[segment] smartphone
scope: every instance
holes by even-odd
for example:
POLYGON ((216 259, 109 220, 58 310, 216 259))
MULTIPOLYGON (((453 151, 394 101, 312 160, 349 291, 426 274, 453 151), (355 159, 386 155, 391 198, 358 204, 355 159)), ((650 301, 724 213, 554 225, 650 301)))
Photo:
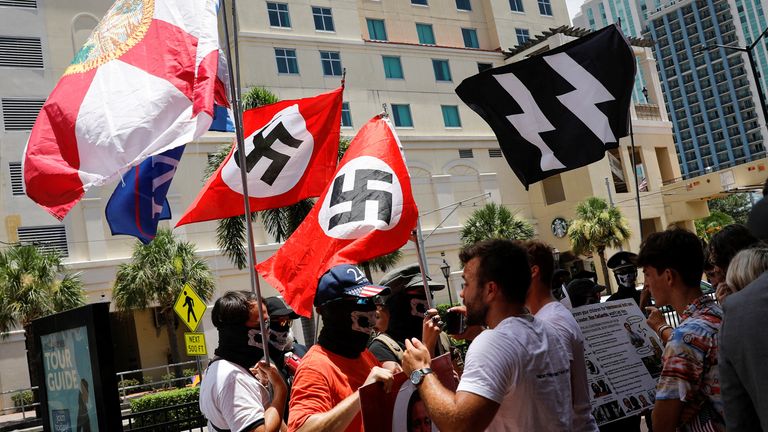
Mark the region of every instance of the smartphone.
POLYGON ((442 319, 445 323, 444 330, 447 334, 452 335, 456 335, 464 333, 466 330, 466 319, 465 315, 457 311, 448 311, 442 319))

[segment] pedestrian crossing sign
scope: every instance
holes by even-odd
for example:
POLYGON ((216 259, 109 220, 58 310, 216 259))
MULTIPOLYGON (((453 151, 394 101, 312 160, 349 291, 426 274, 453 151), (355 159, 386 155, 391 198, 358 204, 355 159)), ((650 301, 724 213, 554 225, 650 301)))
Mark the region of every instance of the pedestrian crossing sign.
POLYGON ((191 332, 195 332, 206 309, 206 304, 192 288, 189 284, 185 284, 178 297, 175 303, 174 310, 177 314, 190 330, 191 332))

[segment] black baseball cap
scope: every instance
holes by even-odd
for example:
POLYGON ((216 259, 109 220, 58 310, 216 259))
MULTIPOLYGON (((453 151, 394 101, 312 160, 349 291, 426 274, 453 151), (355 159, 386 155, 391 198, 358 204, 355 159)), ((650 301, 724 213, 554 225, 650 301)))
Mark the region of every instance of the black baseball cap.
POLYGON ((278 296, 274 296, 263 299, 267 307, 270 317, 276 317, 287 316, 291 319, 298 319, 300 316, 289 306, 285 303, 282 297, 278 296))

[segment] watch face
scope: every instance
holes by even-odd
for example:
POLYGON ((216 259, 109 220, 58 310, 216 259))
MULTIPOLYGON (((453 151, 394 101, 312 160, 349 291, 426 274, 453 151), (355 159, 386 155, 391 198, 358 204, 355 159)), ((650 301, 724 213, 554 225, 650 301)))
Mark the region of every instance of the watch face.
POLYGON ((410 380, 413 385, 417 385, 420 384, 423 378, 423 374, 421 370, 416 370, 412 372, 410 376, 410 380))

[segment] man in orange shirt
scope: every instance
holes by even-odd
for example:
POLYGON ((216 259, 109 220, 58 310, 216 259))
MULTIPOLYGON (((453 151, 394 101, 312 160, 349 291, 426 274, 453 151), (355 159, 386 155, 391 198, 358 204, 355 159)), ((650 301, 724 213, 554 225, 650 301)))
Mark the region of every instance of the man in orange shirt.
POLYGON ((323 327, 316 345, 312 347, 302 359, 295 376, 290 399, 288 431, 346 431, 350 432, 363 431, 358 388, 374 382, 382 382, 388 392, 392 385, 392 373, 380 367, 379 362, 366 348, 375 319, 374 296, 388 293, 388 288, 371 284, 360 269, 351 265, 336 265, 321 277, 318 285, 314 303, 323 320, 323 327))

